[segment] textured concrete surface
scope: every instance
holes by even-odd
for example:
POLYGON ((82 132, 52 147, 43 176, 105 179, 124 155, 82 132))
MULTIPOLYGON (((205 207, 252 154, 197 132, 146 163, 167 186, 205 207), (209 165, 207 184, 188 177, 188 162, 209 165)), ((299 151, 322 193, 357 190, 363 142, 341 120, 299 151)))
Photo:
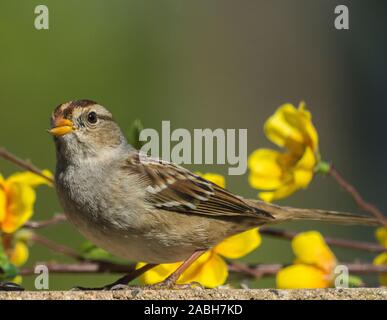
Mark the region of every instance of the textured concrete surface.
POLYGON ((206 299, 211 300, 318 300, 322 299, 335 300, 341 299, 360 300, 387 300, 387 288, 362 288, 358 289, 327 289, 305 290, 285 290, 263 289, 209 289, 205 290, 201 289, 185 290, 148 290, 136 289, 121 291, 36 291, 14 292, 0 292, 0 299, 24 299, 29 300, 33 299, 56 300, 60 299, 69 300, 88 300, 92 299, 103 300, 123 300, 145 300, 149 299, 166 300, 206 299))

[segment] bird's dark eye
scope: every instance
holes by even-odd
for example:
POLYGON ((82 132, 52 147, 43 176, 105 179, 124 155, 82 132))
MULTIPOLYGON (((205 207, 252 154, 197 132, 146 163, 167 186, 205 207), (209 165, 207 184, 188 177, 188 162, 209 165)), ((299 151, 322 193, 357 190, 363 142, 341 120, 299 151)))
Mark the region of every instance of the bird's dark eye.
POLYGON ((93 111, 91 112, 87 115, 87 119, 89 123, 94 124, 97 122, 98 118, 96 112, 93 111))

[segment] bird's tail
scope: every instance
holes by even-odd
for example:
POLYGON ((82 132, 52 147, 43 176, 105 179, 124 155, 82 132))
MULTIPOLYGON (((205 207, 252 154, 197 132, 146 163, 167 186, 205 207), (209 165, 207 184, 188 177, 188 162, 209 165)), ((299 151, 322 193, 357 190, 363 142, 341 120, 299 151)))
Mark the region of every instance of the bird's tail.
POLYGON ((284 207, 264 202, 257 200, 249 200, 253 202, 254 206, 263 211, 271 215, 274 219, 269 223, 274 223, 295 220, 304 220, 321 221, 338 224, 353 225, 359 225, 376 226, 381 224, 377 219, 370 217, 348 213, 315 209, 302 209, 298 208, 284 207))

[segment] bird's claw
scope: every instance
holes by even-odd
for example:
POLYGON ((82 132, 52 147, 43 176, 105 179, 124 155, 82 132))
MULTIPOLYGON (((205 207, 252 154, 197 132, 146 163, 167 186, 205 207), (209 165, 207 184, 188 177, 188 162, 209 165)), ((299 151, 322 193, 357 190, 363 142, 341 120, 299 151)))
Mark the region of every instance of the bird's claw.
POLYGON ((19 285, 15 283, 11 282, 0 282, 0 291, 24 291, 25 289, 19 285))
POLYGON ((112 291, 129 290, 130 288, 130 286, 125 284, 116 284, 114 285, 108 285, 103 288, 104 291, 112 291))
POLYGON ((144 289, 157 290, 178 290, 197 289, 204 289, 204 288, 200 283, 196 282, 192 282, 185 284, 178 284, 174 282, 166 280, 152 285, 148 285, 143 288, 144 289))
POLYGON ((70 291, 113 291, 128 290, 137 289, 141 287, 135 286, 131 286, 124 284, 111 284, 101 287, 87 288, 85 287, 77 286, 70 289, 70 291))

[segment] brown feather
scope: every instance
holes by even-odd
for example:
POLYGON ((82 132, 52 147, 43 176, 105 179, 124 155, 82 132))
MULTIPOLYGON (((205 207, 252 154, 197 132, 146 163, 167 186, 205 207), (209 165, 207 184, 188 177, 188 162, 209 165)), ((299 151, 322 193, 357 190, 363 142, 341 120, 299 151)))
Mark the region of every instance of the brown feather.
POLYGON ((272 220, 273 218, 270 214, 248 203, 241 198, 234 195, 225 189, 175 164, 155 158, 144 156, 137 152, 133 152, 130 156, 127 162, 133 172, 146 176, 147 201, 155 207, 160 209, 184 213, 197 214, 211 216, 242 216, 264 220, 272 220))

